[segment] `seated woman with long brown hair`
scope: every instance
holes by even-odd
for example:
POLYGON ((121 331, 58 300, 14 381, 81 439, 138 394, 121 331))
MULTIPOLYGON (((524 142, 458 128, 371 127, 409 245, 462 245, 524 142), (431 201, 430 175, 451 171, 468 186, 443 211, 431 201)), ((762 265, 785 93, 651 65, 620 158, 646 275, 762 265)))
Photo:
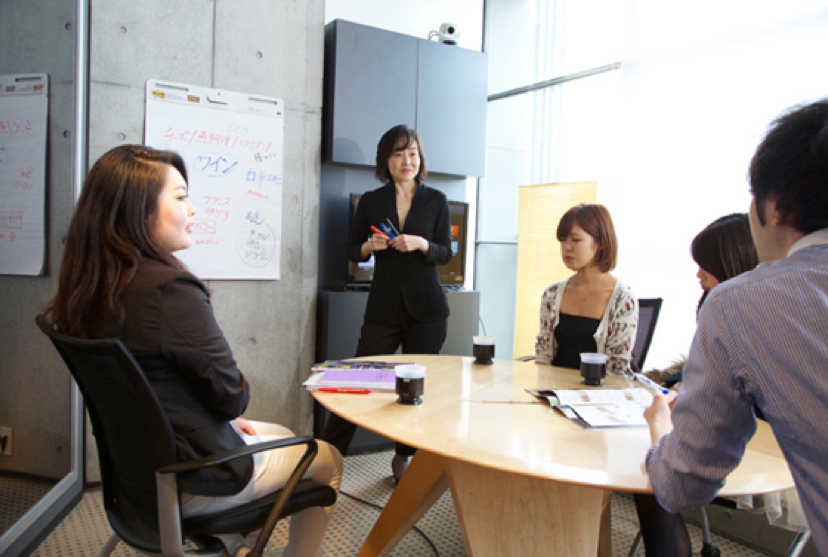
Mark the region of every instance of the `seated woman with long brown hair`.
MULTIPOLYGON (((45 317, 62 334, 80 338, 119 338, 135 356, 168 418, 174 432, 180 461, 202 457, 253 442, 294 436, 291 431, 278 425, 246 421, 241 417, 250 399, 250 385, 236 364, 233 354, 214 316, 207 287, 172 254, 190 247, 194 209, 188 198, 187 170, 179 154, 138 146, 125 145, 114 148, 102 156, 89 172, 70 225, 57 290, 45 317)), ((212 513, 251 501, 283 487, 305 449, 299 446, 260 453, 182 476, 182 511, 184 516, 212 513)), ((311 508, 292 516, 290 523, 288 555, 317 555, 334 506, 311 508)), ((342 470, 342 455, 327 443, 318 442, 319 453, 304 477, 339 490, 342 470)), ((231 553, 240 539, 223 539, 231 553)))

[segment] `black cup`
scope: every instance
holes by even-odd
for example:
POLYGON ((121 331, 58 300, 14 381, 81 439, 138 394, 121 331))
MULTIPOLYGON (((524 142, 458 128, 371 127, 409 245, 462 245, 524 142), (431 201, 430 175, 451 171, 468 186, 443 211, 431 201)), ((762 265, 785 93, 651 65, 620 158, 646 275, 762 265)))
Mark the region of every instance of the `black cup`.
POLYGON ((606 355, 595 353, 580 353, 581 360, 580 369, 583 378, 582 385, 601 386, 602 380, 606 375, 606 363, 607 359, 606 355))
POLYGON ((422 403, 421 395, 424 393, 424 378, 409 379, 405 378, 397 377, 395 385, 395 391, 399 396, 396 402, 400 404, 409 405, 418 405, 422 403))
POLYGON ((495 353, 495 348, 494 339, 490 337, 473 337, 473 355, 475 359, 474 363, 480 365, 492 365, 495 353))
POLYGON ((602 383, 601 379, 606 375, 606 364, 595 364, 582 362, 580 369, 583 378, 582 385, 601 386, 602 383))

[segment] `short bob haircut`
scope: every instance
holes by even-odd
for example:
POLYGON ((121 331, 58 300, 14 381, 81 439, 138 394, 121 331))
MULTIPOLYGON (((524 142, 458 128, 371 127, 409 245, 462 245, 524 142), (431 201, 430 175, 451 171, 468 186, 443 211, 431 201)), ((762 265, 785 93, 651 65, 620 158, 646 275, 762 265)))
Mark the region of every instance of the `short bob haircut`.
POLYGON ((573 226, 577 225, 592 237, 598 246, 595 258, 593 262, 603 274, 615 268, 617 260, 618 241, 610 213, 605 206, 597 204, 580 204, 566 211, 558 225, 556 234, 557 240, 563 242, 572 230, 573 226))
POLYGON ((760 224, 765 225, 765 201, 774 201, 781 217, 782 223, 806 234, 828 227, 828 98, 813 103, 795 107, 782 115, 772 123, 769 131, 757 149, 749 168, 750 191, 754 197, 760 224))
POLYGON ((383 182, 387 182, 392 180, 388 167, 388 160, 395 151, 404 150, 409 148, 416 143, 419 152, 420 166, 419 171, 415 178, 419 181, 424 181, 427 177, 427 167, 425 151, 421 139, 415 130, 405 125, 397 125, 386 132, 380 140, 377 147, 376 160, 376 168, 375 175, 377 179, 383 182))

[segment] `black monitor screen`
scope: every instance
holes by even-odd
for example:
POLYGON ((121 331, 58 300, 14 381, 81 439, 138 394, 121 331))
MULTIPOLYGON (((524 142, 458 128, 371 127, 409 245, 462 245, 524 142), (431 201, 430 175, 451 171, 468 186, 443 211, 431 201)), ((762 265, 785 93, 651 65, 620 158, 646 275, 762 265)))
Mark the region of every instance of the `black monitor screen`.
MULTIPOLYGON (((468 203, 453 201, 449 201, 452 258, 447 264, 437 268, 441 283, 445 285, 462 285, 465 281, 465 269, 467 238, 468 214, 468 203)), ((357 263, 348 260, 348 285, 363 285, 370 284, 374 271, 374 257, 372 256, 368 261, 357 263)), ((361 194, 350 194, 350 218, 354 217, 361 194)))

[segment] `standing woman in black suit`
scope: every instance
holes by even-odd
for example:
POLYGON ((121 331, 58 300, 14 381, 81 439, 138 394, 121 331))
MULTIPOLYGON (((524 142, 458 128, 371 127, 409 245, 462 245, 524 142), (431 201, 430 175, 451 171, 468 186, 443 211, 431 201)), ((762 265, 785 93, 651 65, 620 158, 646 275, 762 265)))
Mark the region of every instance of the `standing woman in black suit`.
MULTIPOLYGON (((384 187, 365 193, 361 198, 349 232, 348 257, 355 262, 367 261, 373 254, 375 258, 375 271, 356 353, 356 357, 395 353, 400 344, 404 354, 438 354, 446 337, 449 310, 446 296, 441 286, 437 266, 446 264, 452 257, 448 202, 443 193, 428 186, 422 181, 427 177, 426 159, 422 142, 416 131, 404 125, 398 125, 387 131, 379 141, 376 158, 376 177, 385 183, 384 187), (378 229, 390 222, 400 234, 392 236, 372 232, 372 226, 378 229)), ((345 453, 356 427, 335 415, 331 415, 324 438, 345 453)), ((392 466, 395 479, 399 480, 414 449, 398 443, 392 466)))

